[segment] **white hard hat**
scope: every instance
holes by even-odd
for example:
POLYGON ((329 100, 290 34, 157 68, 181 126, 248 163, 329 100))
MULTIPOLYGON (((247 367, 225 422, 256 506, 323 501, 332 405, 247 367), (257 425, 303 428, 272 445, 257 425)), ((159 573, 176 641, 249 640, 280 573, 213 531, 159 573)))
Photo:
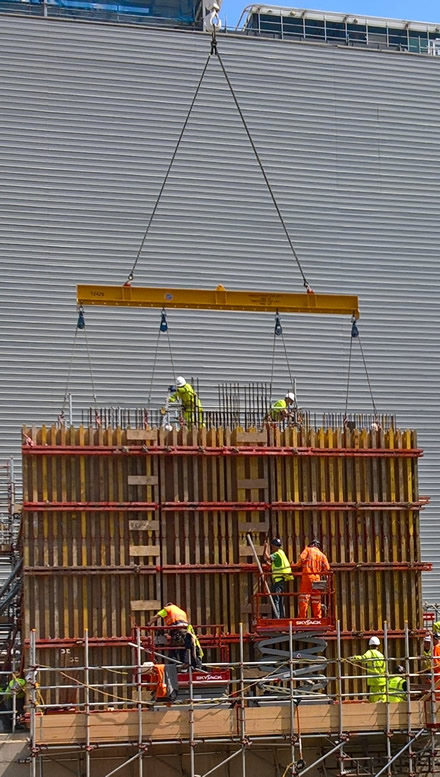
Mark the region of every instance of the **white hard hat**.
POLYGON ((292 392, 287 392, 285 396, 286 399, 290 399, 293 402, 295 402, 295 394, 292 392))
POLYGON ((377 647, 380 645, 380 641, 378 637, 376 636, 372 636, 369 641, 369 646, 373 646, 377 647))
POLYGON ((176 381, 177 388, 178 387, 183 387, 186 383, 186 381, 184 377, 182 376, 177 376, 176 381))

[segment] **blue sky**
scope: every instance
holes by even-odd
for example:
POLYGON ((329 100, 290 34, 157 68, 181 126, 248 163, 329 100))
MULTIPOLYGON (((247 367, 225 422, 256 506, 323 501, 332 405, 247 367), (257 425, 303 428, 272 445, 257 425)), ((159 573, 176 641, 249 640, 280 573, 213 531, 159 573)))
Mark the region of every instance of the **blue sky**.
MULTIPOLYGON (((418 2, 411 0, 361 0, 318 0, 302 6, 300 2, 286 0, 285 2, 267 2, 267 5, 282 5, 291 7, 333 11, 363 15, 379 16, 402 19, 432 22, 440 22, 440 4, 433 0, 422 0, 418 2)), ((245 0, 223 0, 220 16, 224 22, 226 18, 228 28, 235 27, 243 8, 249 3, 245 0)))

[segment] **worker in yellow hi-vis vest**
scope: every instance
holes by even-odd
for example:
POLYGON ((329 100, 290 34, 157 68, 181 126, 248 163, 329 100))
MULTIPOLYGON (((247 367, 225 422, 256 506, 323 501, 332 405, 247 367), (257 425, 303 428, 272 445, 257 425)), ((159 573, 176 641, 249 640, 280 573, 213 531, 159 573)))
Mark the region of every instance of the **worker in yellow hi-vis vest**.
POLYGON ((285 591, 285 586, 286 582, 293 579, 290 563, 282 547, 282 541, 278 538, 273 538, 270 543, 270 552, 268 542, 264 543, 263 558, 266 563, 271 563, 272 577, 272 587, 273 599, 277 612, 277 618, 285 618, 285 609, 282 595, 285 591))
POLYGON ((286 393, 285 397, 274 402, 271 406, 270 413, 270 417, 275 421, 280 421, 284 419, 289 417, 290 412, 295 408, 296 400, 295 394, 291 391, 286 393))
POLYGON ((191 384, 187 382, 183 376, 176 377, 176 390, 168 397, 169 403, 180 402, 182 406, 182 412, 185 423, 189 426, 195 424, 199 426, 203 426, 203 408, 200 400, 196 392, 191 384))
POLYGON ((6 687, 1 693, 1 700, 4 708, 9 713, 2 716, 2 720, 5 731, 12 731, 15 723, 15 728, 20 728, 19 719, 24 712, 24 708, 26 696, 26 679, 20 674, 13 674, 11 679, 6 687), (15 722, 13 719, 15 711, 15 722), (14 703, 15 696, 15 705, 14 703))
POLYGON ((379 649, 380 641, 378 637, 372 636, 368 642, 369 649, 363 654, 349 657, 349 660, 362 663, 367 673, 367 684, 369 692, 369 702, 386 702, 386 664, 384 656, 379 649))

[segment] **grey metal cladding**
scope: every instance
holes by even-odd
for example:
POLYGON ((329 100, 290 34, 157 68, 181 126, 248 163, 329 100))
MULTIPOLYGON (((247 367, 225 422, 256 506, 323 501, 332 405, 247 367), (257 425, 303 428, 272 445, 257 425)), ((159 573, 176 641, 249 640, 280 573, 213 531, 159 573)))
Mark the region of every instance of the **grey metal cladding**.
MULTIPOLYGON (((440 60, 432 57, 239 37, 230 35, 219 38, 220 50, 308 277, 315 290, 359 293, 362 313, 360 328, 379 410, 396 412, 401 426, 417 426, 426 455, 421 464, 421 492, 431 496, 431 505, 423 514, 423 558, 436 562, 435 572, 425 577, 425 596, 436 599, 440 577, 440 539, 438 530, 440 441, 439 378, 440 269, 439 264, 440 60)), ((2 14, 0 30, 0 218, 2 359, 0 391, 2 456, 18 452, 21 423, 53 422, 62 403, 76 319, 74 290, 77 282, 123 283, 132 264, 209 49, 209 39, 202 34, 132 28, 125 26, 16 18, 2 14)), ((217 63, 212 61, 136 272, 136 282, 157 285, 301 290, 301 280, 217 63)), ((168 316, 177 372, 199 376, 204 403, 213 402, 218 379, 269 379, 274 318, 268 314, 173 311, 168 316)), ((147 392, 159 320, 158 310, 86 309, 87 327, 99 404, 141 404, 147 392)), ((350 321, 327 317, 290 316, 283 321, 301 404, 314 410, 344 408, 350 321)), ((71 385, 76 406, 91 404, 91 388, 83 335, 79 334, 71 385)), ((160 406, 172 373, 166 342, 161 341, 154 401, 160 406)), ((351 407, 368 410, 370 399, 358 355, 355 360, 351 407)), ((276 393, 285 390, 288 373, 279 352, 276 363, 276 393)))

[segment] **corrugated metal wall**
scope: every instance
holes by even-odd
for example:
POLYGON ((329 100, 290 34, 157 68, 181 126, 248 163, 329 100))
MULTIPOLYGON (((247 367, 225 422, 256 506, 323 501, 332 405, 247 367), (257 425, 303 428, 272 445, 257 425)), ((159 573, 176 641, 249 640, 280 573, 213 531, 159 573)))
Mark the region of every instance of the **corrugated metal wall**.
MULTIPOLYGON (((440 539, 438 533, 440 437, 439 382, 440 267, 439 262, 440 60, 427 57, 229 36, 220 39, 221 52, 309 279, 316 290, 359 293, 362 315, 360 326, 379 410, 396 412, 401 426, 418 427, 426 458, 421 464, 421 492, 431 495, 432 505, 423 515, 424 558, 438 562, 435 574, 426 577, 426 595, 436 599, 440 570, 440 539)), ((124 282, 132 263, 210 46, 206 35, 85 23, 24 19, 2 15, 0 30, 0 214, 2 367, 1 372, 1 456, 18 451, 20 425, 53 421, 61 407, 76 320, 74 289, 76 282, 124 282)), ((302 290, 300 279, 219 68, 212 62, 135 277, 138 283, 302 290)), ((214 398, 217 379, 269 379, 274 322, 270 315, 171 312, 169 319, 177 371, 200 376, 201 394, 207 403, 214 398)), ((147 394, 159 317, 157 311, 97 309, 85 312, 99 403, 141 404, 147 394)), ((350 323, 336 319, 293 316, 283 321, 301 404, 314 410, 343 408, 350 323)), ((71 387, 77 406, 90 404, 91 389, 83 338, 80 334, 71 387)), ((166 345, 161 343, 155 400, 160 406, 172 372, 166 345)), ((352 402, 353 409, 369 409, 368 389, 357 357, 352 402)), ((277 390, 283 391, 288 374, 280 354, 277 363, 277 390)))

